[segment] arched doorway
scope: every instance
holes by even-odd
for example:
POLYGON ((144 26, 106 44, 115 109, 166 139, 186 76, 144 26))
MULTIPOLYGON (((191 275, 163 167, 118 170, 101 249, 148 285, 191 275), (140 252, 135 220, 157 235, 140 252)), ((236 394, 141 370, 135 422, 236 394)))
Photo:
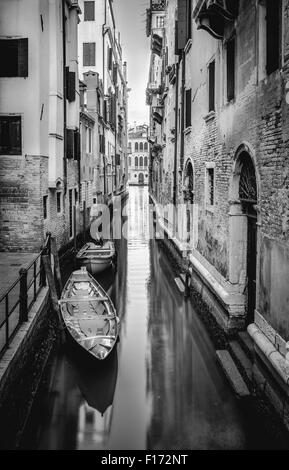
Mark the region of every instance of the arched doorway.
POLYGON ((138 179, 138 183, 141 185, 145 184, 144 183, 144 175, 143 173, 139 173, 138 179))
POLYGON ((258 211, 257 207, 258 201, 258 194, 256 172, 251 152, 248 146, 242 145, 237 152, 234 167, 232 184, 231 203, 230 216, 231 214, 230 229, 230 244, 231 248, 230 261, 230 279, 233 283, 238 282, 243 284, 242 290, 245 296, 245 313, 246 317, 245 322, 247 325, 253 322, 256 305, 257 262, 257 243, 258 211))

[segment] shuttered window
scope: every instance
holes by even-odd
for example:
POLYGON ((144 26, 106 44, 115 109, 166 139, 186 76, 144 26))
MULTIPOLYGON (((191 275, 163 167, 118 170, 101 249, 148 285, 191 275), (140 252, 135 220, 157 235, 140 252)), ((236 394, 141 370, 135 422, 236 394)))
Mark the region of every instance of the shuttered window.
POLYGON ((227 100, 230 101, 234 99, 235 97, 235 55, 236 43, 235 36, 228 41, 227 46, 227 100))
POLYGON ((74 158, 74 130, 72 129, 66 129, 66 155, 68 159, 73 158, 74 158))
POLYGON ((270 74, 277 70, 280 66, 281 44, 281 8, 282 2, 279 0, 266 0, 266 38, 267 48, 266 46, 267 54, 267 74, 270 74))
POLYGON ((207 205, 213 206, 214 204, 215 197, 214 192, 214 168, 207 168, 207 205))
POLYGON ((95 43, 93 42, 89 42, 91 43, 83 43, 83 66, 95 66, 95 43))
POLYGON ((10 40, 2 39, 0 41, 0 61, 1 65, 0 70, 0 77, 28 77, 28 41, 27 37, 22 39, 8 39, 10 40))
POLYGON ((209 77, 209 112, 215 110, 215 61, 212 61, 209 65, 208 71, 209 77))
POLYGON ((111 47, 108 47, 108 55, 107 59, 108 67, 109 70, 112 70, 112 61, 113 63, 112 58, 113 58, 112 49, 111 47))
POLYGON ((185 93, 185 126, 186 128, 191 126, 191 89, 187 89, 185 93))
POLYGON ((22 155, 21 132, 21 116, 0 116, 0 155, 22 155))
POLYGON ((95 19, 95 1, 84 1, 84 21, 94 21, 95 19))
POLYGON ((75 101, 76 95, 76 76, 75 72, 72 72, 68 70, 68 67, 66 67, 67 73, 66 78, 67 94, 67 98, 69 102, 71 102, 75 101))

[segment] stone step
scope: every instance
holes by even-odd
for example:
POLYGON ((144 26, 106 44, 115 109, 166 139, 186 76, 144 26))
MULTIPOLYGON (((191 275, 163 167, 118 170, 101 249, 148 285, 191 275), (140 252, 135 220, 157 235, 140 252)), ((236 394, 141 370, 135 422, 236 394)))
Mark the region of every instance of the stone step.
POLYGON ((244 351, 253 362, 254 356, 254 344, 252 339, 249 334, 245 331, 243 331, 238 333, 238 340, 241 346, 244 351))
POLYGON ((250 382, 252 378, 252 366, 253 368, 252 362, 247 354, 246 354, 238 341, 232 341, 229 343, 230 347, 231 353, 236 363, 240 366, 241 370, 245 375, 245 379, 246 377, 250 382))
POLYGON ((179 277, 176 277, 175 280, 175 282, 177 286, 181 293, 184 293, 185 291, 185 287, 182 281, 179 277))
POLYGON ((250 393, 247 386, 240 373, 230 353, 226 350, 220 350, 216 352, 218 361, 222 367, 226 376, 234 391, 239 398, 244 398, 250 396, 250 393))

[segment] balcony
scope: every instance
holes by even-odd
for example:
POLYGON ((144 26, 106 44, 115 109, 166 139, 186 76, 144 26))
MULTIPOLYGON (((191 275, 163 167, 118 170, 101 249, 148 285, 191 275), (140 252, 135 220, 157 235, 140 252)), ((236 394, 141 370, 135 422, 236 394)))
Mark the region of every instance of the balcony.
POLYGON ((197 5, 193 13, 193 16, 198 26, 198 29, 202 29, 208 32, 212 36, 217 39, 223 39, 226 24, 231 22, 235 20, 238 15, 239 5, 239 0, 200 0, 197 5))

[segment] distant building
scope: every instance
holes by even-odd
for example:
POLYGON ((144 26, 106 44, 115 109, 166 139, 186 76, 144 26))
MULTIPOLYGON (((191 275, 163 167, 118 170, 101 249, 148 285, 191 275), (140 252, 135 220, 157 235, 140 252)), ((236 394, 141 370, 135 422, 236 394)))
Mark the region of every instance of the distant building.
POLYGON ((1 189, 0 212, 0 250, 25 251, 36 251, 40 249, 48 229, 56 236, 58 246, 62 246, 72 238, 74 229, 73 208, 78 197, 80 144, 79 133, 79 107, 77 49, 77 34, 80 8, 77 1, 47 0, 1 0, 0 5, 0 137, 0 185, 1 189))
POLYGON ((129 150, 128 159, 128 181, 129 185, 148 185, 148 167, 149 161, 148 140, 148 126, 144 124, 145 125, 140 125, 129 128, 128 133, 128 152, 129 150))

